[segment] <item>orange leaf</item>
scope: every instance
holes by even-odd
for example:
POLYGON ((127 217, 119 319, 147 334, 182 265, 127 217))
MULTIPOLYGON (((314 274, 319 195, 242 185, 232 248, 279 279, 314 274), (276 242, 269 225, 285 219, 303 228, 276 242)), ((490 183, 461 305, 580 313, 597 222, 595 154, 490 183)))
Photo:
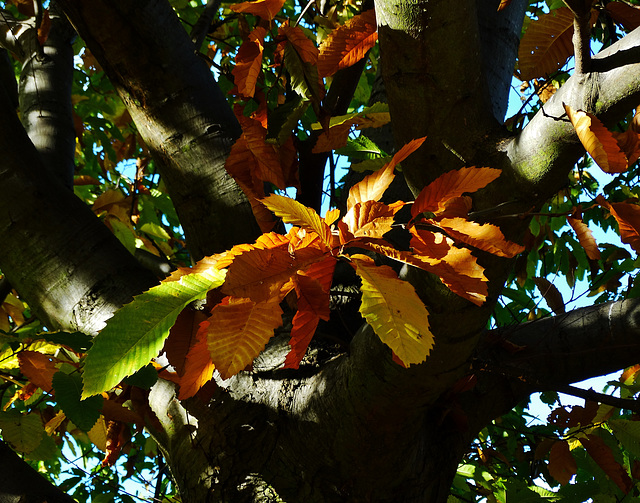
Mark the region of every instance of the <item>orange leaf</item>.
MULTIPOLYGON (((297 296, 297 311, 292 322, 291 339, 290 343, 291 349, 285 358, 284 368, 298 368, 300 363, 313 336, 320 319, 328 320, 330 315, 329 305, 330 299, 329 290, 324 288, 319 281, 310 276, 298 274, 296 275, 295 288, 297 296)), ((335 264, 335 259, 331 263, 331 270, 335 264)))
POLYGON ((511 0, 501 0, 500 5, 499 5, 497 10, 500 11, 506 8, 511 2, 511 0))
POLYGON ((405 203, 400 202, 393 205, 388 205, 375 201, 363 201, 365 202, 355 204, 344 217, 343 220, 354 237, 375 238, 382 238, 385 233, 390 231, 394 222, 394 216, 405 203))
POLYGON ((215 367, 208 350, 207 337, 208 330, 210 326, 210 321, 201 322, 196 338, 196 342, 190 349, 186 356, 183 368, 185 368, 179 380, 180 389, 178 399, 181 400, 194 396, 200 388, 212 378, 215 367))
POLYGON ((266 30, 261 27, 256 27, 249 35, 247 39, 241 45, 236 55, 236 64, 232 72, 234 80, 240 94, 245 97, 254 97, 256 84, 262 67, 262 57, 264 46, 264 38, 266 34, 266 30))
POLYGON ((318 62, 318 69, 321 76, 326 77, 331 76, 340 69, 350 67, 364 57, 368 50, 372 48, 377 40, 377 30, 375 10, 371 9, 353 17, 345 24, 337 28, 329 34, 321 44, 318 62))
POLYGON ((620 173, 626 171, 628 167, 628 161, 611 132, 592 114, 581 111, 573 111, 570 106, 565 104, 564 108, 575 129, 578 136, 585 149, 604 172, 609 173, 620 173))
POLYGON ((316 233, 328 248, 332 248, 333 238, 330 228, 320 216, 313 210, 290 198, 271 193, 271 195, 261 200, 264 205, 278 216, 282 218, 284 222, 292 224, 316 233))
POLYGON ((524 247, 520 245, 506 240, 499 227, 489 223, 483 224, 467 220, 463 218, 456 217, 454 218, 443 218, 437 220, 437 225, 443 229, 454 239, 484 251, 503 257, 511 258, 524 251, 524 247))
POLYGON ((600 260, 601 256, 596 242, 590 229, 583 221, 573 217, 567 217, 567 221, 574 231, 575 232, 580 244, 585 251, 589 259, 594 260, 600 260))
POLYGON ((329 209, 326 211, 324 219, 326 224, 330 226, 339 218, 340 214, 340 210, 336 208, 332 208, 334 209, 329 209))
POLYGON ((187 307, 179 314, 175 323, 172 327, 164 346, 164 351, 171 365, 180 376, 184 373, 185 360, 190 349, 195 343, 200 323, 206 320, 207 316, 204 312, 187 307))
POLYGON ((232 5, 229 7, 236 12, 243 12, 255 15, 269 21, 273 20, 278 13, 282 8, 284 4, 284 0, 258 0, 256 1, 250 1, 232 5))
MULTIPOLYGON (((640 156, 640 138, 637 132, 631 126, 624 132, 611 131, 611 133, 620 148, 624 153, 630 165, 634 164, 640 156)), ((635 115, 634 120, 635 122, 635 115)))
POLYGON ((484 187, 499 177, 502 171, 498 169, 484 167, 480 168, 472 167, 467 167, 457 170, 453 170, 443 174, 421 191, 413 205, 412 210, 412 216, 414 217, 423 212, 436 212, 444 208, 447 201, 452 198, 461 196, 465 193, 472 193, 484 187))
POLYGON ((297 26, 293 27, 289 26, 288 21, 279 28, 279 32, 286 37, 299 55, 303 62, 309 63, 314 65, 317 64, 319 52, 313 41, 309 39, 301 28, 297 26))
POLYGON ((620 489, 623 493, 628 494, 633 486, 633 483, 625 469, 616 461, 612 451, 599 436, 593 434, 589 434, 585 437, 578 438, 591 457, 605 473, 620 489))
POLYGON ((102 466, 112 466, 117 460, 124 445, 130 438, 130 433, 127 425, 124 423, 116 421, 109 421, 108 423, 106 437, 106 455, 102 462, 102 466))
POLYGON ((42 353, 34 351, 22 351, 17 354, 20 367, 20 371, 35 385, 41 388, 46 392, 52 391, 52 380, 53 376, 58 370, 56 364, 58 360, 42 353))
POLYGON ((105 419, 111 421, 117 421, 125 423, 130 423, 137 424, 144 427, 144 420, 141 415, 113 400, 109 399, 110 400, 104 400, 102 404, 101 412, 105 419))
POLYGON ((640 206, 630 203, 623 202, 621 203, 610 203, 603 198, 600 194, 596 199, 597 203, 608 209, 611 214, 617 221, 622 242, 630 245, 636 252, 640 253, 640 206))
MULTIPOLYGON (((543 77, 552 73, 559 69, 574 52, 572 40, 574 13, 567 7, 561 7, 550 12, 539 16, 538 20, 532 21, 521 39, 518 55, 518 78, 524 81, 531 80, 537 77, 543 77)), ((591 20, 591 26, 596 22, 598 12, 593 10, 591 20)))
POLYGON ((352 124, 350 123, 346 123, 337 126, 331 127, 328 131, 324 131, 318 138, 312 150, 313 153, 318 153, 332 150, 342 148, 346 146, 352 124))
POLYGON ((259 237, 254 245, 238 245, 229 252, 230 256, 240 252, 233 258, 233 262, 229 267, 225 282, 220 290, 225 294, 237 297, 247 297, 256 302, 261 302, 274 298, 283 286, 297 271, 323 259, 326 254, 317 237, 298 249, 292 250, 290 238, 274 233, 269 233, 259 237))
POLYGON ((48 38, 50 32, 51 26, 51 20, 49 12, 49 9, 45 9, 42 18, 41 23, 37 30, 37 34, 38 42, 42 48, 44 45, 48 38))
POLYGON ((577 472, 577 465, 575 460, 570 451, 568 443, 564 440, 560 440, 555 442, 551 448, 549 455, 549 461, 548 468, 550 475, 562 485, 566 485, 577 472))
POLYGON ((533 280, 541 294, 549 306, 556 315, 563 314, 566 312, 565 305, 563 298, 557 287, 547 280, 546 278, 536 277, 533 280))
POLYGON ((395 166, 407 158, 412 153, 420 147, 426 138, 426 137, 412 140, 405 145, 393 156, 392 160, 387 163, 379 170, 366 177, 350 189, 347 201, 347 210, 349 210, 357 203, 371 200, 376 201, 380 198, 393 180, 395 176, 393 173, 395 166))
POLYGON ((207 329, 207 343, 211 357, 223 379, 227 379, 249 366, 263 349, 268 341, 273 335, 275 329, 282 324, 282 311, 277 297, 266 301, 257 303, 245 298, 238 298, 228 297, 213 308, 207 329))

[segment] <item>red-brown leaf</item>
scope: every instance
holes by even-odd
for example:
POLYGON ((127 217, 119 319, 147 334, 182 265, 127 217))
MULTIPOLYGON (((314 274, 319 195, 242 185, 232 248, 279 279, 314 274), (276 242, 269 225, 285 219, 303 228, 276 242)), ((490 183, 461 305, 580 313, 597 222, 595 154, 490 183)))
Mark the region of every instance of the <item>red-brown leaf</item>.
POLYGON ((243 12, 253 14, 269 21, 273 20, 284 4, 284 0, 258 0, 256 1, 250 1, 232 5, 229 7, 236 12, 243 12))
POLYGON ((640 253, 640 206, 630 203, 623 202, 621 203, 610 203, 600 195, 596 198, 596 202, 607 209, 617 221, 622 241, 623 242, 630 245, 636 252, 640 253))
POLYGON ((207 344, 207 335, 210 324, 210 321, 204 321, 200 325, 197 335, 196 343, 190 349, 186 356, 183 368, 183 372, 179 380, 180 389, 178 397, 181 400, 194 396, 201 387, 212 378, 215 367, 211 359, 207 344))
POLYGON ((233 78, 240 94, 245 97, 253 97, 255 93, 256 83, 262 67, 262 57, 264 46, 264 38, 266 34, 266 30, 261 27, 256 27, 250 34, 240 47, 235 57, 236 65, 232 71, 233 78))
POLYGON ((18 353, 18 359, 20 367, 20 371, 35 385, 41 388, 46 392, 52 391, 52 381, 53 375, 59 370, 56 366, 58 360, 52 357, 36 351, 22 351, 18 353))
POLYGON ((633 483, 624 467, 617 462, 612 451, 599 436, 593 434, 589 434, 585 437, 581 437, 579 440, 592 458, 606 474, 620 489, 625 495, 633 488, 633 483))
POLYGON ((615 2, 609 2, 605 7, 606 11, 611 15, 615 22, 621 24, 626 30, 631 31, 640 26, 640 7, 624 2, 617 1, 615 2))
POLYGON ((557 287, 547 280, 546 278, 536 277, 533 280, 548 305, 556 315, 563 314, 566 312, 565 305, 563 298, 557 287))
POLYGON ((577 472, 577 464, 570 451, 568 443, 564 440, 560 440, 555 442, 551 448, 549 455, 549 462, 548 467, 550 475, 554 478, 562 485, 566 485, 577 472))
POLYGON ((302 29, 298 26, 292 27, 287 22, 279 28, 279 32, 286 37, 288 41, 296 50, 303 62, 309 63, 314 65, 318 62, 319 51, 314 42, 307 37, 302 29))
POLYGON ((573 217, 567 217, 567 221, 574 231, 575 232, 580 244, 585 251, 589 259, 594 260, 599 260, 601 257, 597 244, 590 229, 583 221, 573 217))

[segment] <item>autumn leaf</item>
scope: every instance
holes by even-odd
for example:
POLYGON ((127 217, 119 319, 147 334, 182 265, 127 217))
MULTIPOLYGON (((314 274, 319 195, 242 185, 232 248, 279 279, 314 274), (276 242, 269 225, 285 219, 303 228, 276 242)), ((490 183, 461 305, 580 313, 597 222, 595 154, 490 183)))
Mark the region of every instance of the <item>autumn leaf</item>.
POLYGON ((213 309, 210 318, 206 321, 207 343, 211 358, 223 379, 227 379, 249 366, 263 349, 268 341, 273 335, 275 329, 282 324, 282 311, 279 305, 279 298, 275 297, 262 302, 254 302, 250 299, 227 297, 213 309))
MULTIPOLYGON (((531 80, 537 77, 544 77, 559 69, 573 53, 574 49, 572 41, 574 13, 567 7, 562 7, 545 14, 540 15, 538 19, 531 22, 520 42, 518 57, 518 78, 523 81, 531 80)), ((594 10, 592 14, 591 25, 595 23, 598 13, 594 10)))
POLYGON ((321 245, 319 237, 311 238, 301 247, 293 249, 289 237, 274 233, 261 235, 254 245, 237 245, 229 253, 231 263, 228 267, 225 283, 221 286, 221 291, 226 295, 249 298, 256 302, 263 302, 278 296, 281 288, 298 271, 324 258, 326 247, 321 245))
POLYGON ((370 258, 363 255, 353 255, 351 259, 357 273, 362 278, 362 300, 360 312, 383 342, 390 348, 405 365, 417 364, 423 362, 429 354, 433 346, 433 336, 429 329, 428 312, 412 286, 408 283, 399 279, 394 271, 389 266, 376 266, 370 258))
POLYGON ((600 437, 594 434, 588 434, 584 437, 578 438, 591 457, 606 474, 620 489, 624 494, 628 494, 633 486, 633 483, 624 467, 617 462, 611 449, 600 437))
POLYGON ((302 60, 301 56, 293 45, 287 44, 284 50, 284 58, 285 66, 289 74, 291 87, 296 93, 305 99, 314 101, 319 104, 323 95, 319 81, 317 66, 302 60))
POLYGON ((443 174, 421 191, 414 203, 412 209, 412 216, 414 217, 423 212, 436 212, 444 208, 447 201, 452 198, 461 196, 465 193, 473 193, 489 184, 500 176, 502 170, 485 167, 480 168, 474 167, 467 167, 457 170, 453 170, 443 174))
POLYGON ((256 1, 249 1, 230 5, 231 10, 238 12, 249 13, 260 17, 269 21, 273 20, 278 13, 282 8, 284 4, 284 0, 258 0, 256 1))
POLYGON ((511 0, 501 0, 497 10, 500 11, 506 8, 511 2, 511 0))
POLYGON ((20 351, 17 356, 20 364, 20 370, 23 375, 28 378, 30 382, 41 388, 44 392, 51 392, 52 386, 52 380, 53 376, 58 370, 57 366, 58 360, 48 355, 35 351, 20 351))
POLYGON ((489 223, 481 224, 458 217, 452 218, 444 218, 436 220, 437 225, 446 231, 449 236, 456 240, 492 254, 503 257, 511 258, 524 251, 524 247, 520 245, 506 240, 499 227, 489 223))
POLYGON ((330 228, 320 216, 314 210, 303 205, 293 199, 275 194, 271 194, 266 198, 260 200, 265 206, 279 217, 283 219, 283 221, 316 233, 328 248, 332 248, 333 238, 330 228))
POLYGON ((312 64, 313 65, 317 64, 319 51, 313 41, 308 38, 300 27, 296 26, 293 27, 287 22, 279 27, 279 33, 285 36, 288 41, 296 50, 303 62, 312 64))
POLYGON ((192 347, 196 342, 200 323, 206 320, 207 316, 204 311, 194 309, 188 306, 178 316, 164 345, 163 351, 166 355, 168 360, 179 376, 183 374, 186 361, 186 357, 192 347))
POLYGON ((567 217, 567 221, 574 231, 580 244, 590 260, 600 260, 601 256, 596 242, 590 229, 583 221, 573 217, 567 217))
POLYGON ((322 77, 327 77, 332 75, 340 69, 351 66, 363 58, 368 50, 372 48, 377 40, 377 30, 375 10, 371 9, 353 17, 345 24, 337 28, 329 34, 321 44, 318 62, 318 69, 322 77))
POLYGON ((577 464, 570 451, 568 443, 564 440, 557 440, 552 446, 549 455, 549 461, 548 468, 550 475, 562 485, 568 484, 573 476, 577 473, 577 464))
POLYGON ((628 161, 611 132, 592 114, 581 111, 575 111, 569 106, 564 104, 565 110, 574 127, 579 138, 585 149, 604 172, 609 173, 620 173, 626 171, 628 167, 628 161))
MULTIPOLYGON (((314 277, 303 274, 297 274, 295 278, 295 288, 297 299, 297 311, 292 321, 291 340, 290 344, 291 348, 285 359, 284 368, 298 368, 300 363, 313 336, 320 319, 327 321, 330 315, 329 305, 330 301, 329 290, 330 285, 323 285, 314 277)), ((336 259, 322 263, 327 266, 332 276, 336 259)))
POLYGON ((608 209, 611 214, 617 221, 622 242, 628 244, 638 253, 640 253, 640 206, 630 203, 623 202, 619 203, 610 203, 600 194, 596 199, 597 203, 608 209))
POLYGON ((50 32, 51 26, 51 20, 50 16, 49 9, 44 9, 44 10, 40 26, 38 26, 37 31, 37 37, 39 45, 43 47, 48 38, 50 32))
POLYGON ((382 238, 384 234, 390 231, 394 223, 394 216, 405 204, 401 202, 389 205, 375 201, 363 201, 355 204, 348 212, 342 220, 347 226, 350 232, 356 238, 382 238))
MULTIPOLYGON (((622 132, 612 131, 611 133, 620 148, 625 155, 628 161, 628 165, 634 164, 640 156, 640 137, 631 125, 626 131, 622 132)), ((634 121, 637 120, 634 115, 634 121)))
POLYGON ((618 1, 606 3, 605 10, 609 13, 616 23, 621 24, 626 30, 631 31, 640 26, 640 9, 637 5, 632 5, 626 2, 621 2, 618 1))
POLYGON ((254 96, 257 80, 262 67, 262 57, 264 46, 264 38, 266 34, 266 30, 261 27, 256 27, 250 34, 240 47, 235 58, 236 64, 232 72, 238 91, 241 95, 248 98, 254 96))
POLYGON ((212 378, 215 367, 208 350, 208 329, 210 325, 210 321, 205 321, 201 323, 196 336, 196 342, 190 349, 185 359, 183 372, 178 381, 180 387, 178 399, 181 400, 194 396, 200 388, 212 378))
POLYGON ((549 306, 556 315, 563 314, 566 312, 565 305, 562 295, 555 285, 554 285, 545 278, 537 277, 532 279, 533 280, 541 294, 549 306))

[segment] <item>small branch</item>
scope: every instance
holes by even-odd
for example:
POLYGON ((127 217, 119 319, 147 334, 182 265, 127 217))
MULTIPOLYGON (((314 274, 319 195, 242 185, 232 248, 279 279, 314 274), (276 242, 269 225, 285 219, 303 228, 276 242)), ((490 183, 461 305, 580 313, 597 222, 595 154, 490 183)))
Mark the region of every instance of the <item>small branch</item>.
POLYGON ((579 74, 585 74, 589 72, 591 64, 590 45, 591 0, 564 0, 565 3, 574 14, 574 29, 573 40, 575 60, 575 71, 579 74))
POLYGON ((592 401, 594 401, 613 406, 617 408, 630 410, 636 413, 640 413, 640 402, 632 399, 625 399, 597 392, 592 389, 585 390, 571 385, 564 385, 560 386, 554 386, 554 389, 559 392, 592 401))
POLYGON ((190 35, 191 39, 195 45, 196 51, 199 51, 201 47, 205 37, 208 32, 214 17, 220 6, 222 0, 209 0, 202 14, 192 29, 190 35))

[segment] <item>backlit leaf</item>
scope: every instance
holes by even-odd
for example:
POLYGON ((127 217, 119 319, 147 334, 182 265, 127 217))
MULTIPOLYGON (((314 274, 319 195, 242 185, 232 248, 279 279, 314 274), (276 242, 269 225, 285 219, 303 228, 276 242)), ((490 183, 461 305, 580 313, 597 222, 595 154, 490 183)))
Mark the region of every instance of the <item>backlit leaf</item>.
POLYGON ((103 397, 99 395, 90 397, 85 399, 81 399, 82 389, 82 379, 78 373, 66 374, 63 372, 57 372, 53 378, 53 386, 57 402, 64 413, 77 427, 84 431, 89 431, 98 420, 103 402, 103 397))
POLYGON ((567 7, 562 7, 545 14, 540 15, 538 19, 531 22, 520 42, 518 57, 518 78, 525 81, 551 74, 560 68, 573 53, 573 46, 572 41, 574 13, 567 7))
POLYGON ((501 0, 501 1, 498 7, 498 11, 500 11, 506 8, 511 2, 511 0, 501 0))
POLYGON ((186 357, 190 350, 195 343, 200 323, 206 320, 207 316, 203 311, 194 309, 189 306, 178 315, 175 323, 170 330, 170 334, 166 340, 163 350, 166 355, 168 360, 179 376, 183 374, 186 361, 186 357))
POLYGON ((179 380, 180 389, 178 397, 181 401, 196 394, 198 390, 212 378, 215 366, 211 359, 207 342, 207 334, 209 323, 206 321, 202 323, 197 335, 197 341, 190 349, 186 357, 184 365, 184 371, 179 380))
POLYGON ((389 266, 376 266, 371 259, 363 255, 353 255, 351 259, 357 273, 362 278, 362 301, 360 312, 383 342, 388 345, 401 361, 406 365, 421 363, 426 359, 433 346, 433 336, 429 329, 428 312, 412 286, 408 283, 399 279, 394 271, 389 266))
POLYGON ((236 55, 236 64, 232 72, 234 80, 240 94, 245 97, 253 97, 255 93, 256 83, 262 67, 262 57, 264 46, 264 38, 266 34, 266 30, 261 27, 256 27, 250 34, 240 47, 236 55))
POLYGON ((20 365, 20 371, 34 384, 47 392, 51 391, 53 375, 59 370, 56 365, 57 360, 48 355, 43 354, 35 351, 22 351, 17 354, 20 365))
POLYGON ((564 107, 568 117, 571 121, 582 144, 585 149, 604 172, 609 173, 620 173, 626 171, 628 167, 628 161, 611 132, 602 124, 598 118, 591 114, 581 111, 573 111, 570 106, 565 104, 564 107))
POLYGON ((606 10, 617 23, 622 24, 627 31, 631 31, 640 26, 640 7, 624 2, 617 1, 607 3, 605 7, 606 10))
POLYGON ((277 295, 283 285, 298 271, 324 258, 325 248, 320 242, 320 238, 309 239, 307 244, 297 249, 292 249, 290 238, 274 233, 260 236, 254 245, 240 245, 233 248, 229 254, 239 253, 233 258, 233 263, 229 266, 226 281, 220 290, 227 295, 250 298, 256 302, 263 302, 277 295))
POLYGON ((611 133, 620 148, 624 153, 630 165, 634 164, 640 156, 640 137, 636 131, 630 126, 626 131, 622 132, 612 131, 611 133))
POLYGON ((481 224, 458 217, 453 218, 443 218, 437 220, 437 225, 443 229, 454 239, 484 251, 503 257, 511 258, 524 251, 524 247, 520 245, 506 240, 499 227, 489 223, 481 224))
POLYGON ((367 176, 362 180, 351 187, 347 201, 347 211, 351 210, 356 203, 361 203, 367 201, 378 201, 382 196, 395 177, 393 172, 395 166, 391 161, 383 168, 367 176))
MULTIPOLYGON (((284 368, 298 368, 300 363, 313 336, 320 319, 328 320, 330 315, 329 305, 330 301, 329 290, 330 285, 323 285, 313 277, 298 273, 295 280, 295 289, 297 297, 297 311, 292 322, 291 339, 290 344, 291 350, 286 356, 284 368)), ((324 262, 332 273, 335 266, 335 260, 324 262)))
POLYGON ((2 432, 2 439, 11 445, 18 451, 24 453, 29 453, 36 449, 42 440, 44 435, 44 428, 41 418, 35 413, 22 415, 12 411, 0 413, 0 429, 2 432))
POLYGON ((610 447, 606 445, 604 441, 598 436, 593 434, 589 434, 584 437, 580 437, 579 440, 592 458, 605 473, 620 489, 625 495, 633 488, 633 483, 624 467, 617 462, 610 447))
POLYGON ((231 10, 238 12, 250 13, 269 21, 273 20, 284 4, 284 0, 258 0, 254 1, 249 1, 230 5, 231 10))
POLYGON ((285 66, 291 78, 290 84, 292 88, 297 94, 306 99, 320 103, 321 99, 321 94, 318 75, 318 70, 317 66, 311 63, 304 61, 293 45, 287 44, 284 50, 284 54, 285 66))
POLYGON ((562 295, 555 285, 554 285, 545 278, 537 277, 532 279, 533 281, 544 298, 548 305, 556 315, 563 314, 566 312, 565 305, 562 295))
POLYGON ((567 217, 567 221, 574 231, 575 232, 580 244, 583 248, 589 259, 594 260, 599 260, 601 257, 597 244, 590 229, 583 221, 573 217, 567 217))
POLYGON ((300 27, 296 26, 292 27, 287 22, 279 27, 279 33, 283 34, 299 55, 303 62, 309 63, 315 65, 318 59, 319 51, 313 41, 308 38, 300 27))
POLYGON ((564 440, 560 440, 555 442, 551 448, 549 455, 549 462, 548 467, 550 475, 558 481, 562 485, 566 485, 577 472, 577 464, 570 451, 568 443, 564 440))
POLYGON ((290 198, 275 194, 272 194, 260 201, 279 217, 283 219, 283 221, 316 233, 328 247, 332 246, 333 239, 331 234, 331 230, 322 218, 313 210, 290 198))
POLYGON ((461 196, 465 193, 473 193, 489 184, 500 176, 502 170, 485 167, 480 168, 474 167, 467 167, 457 170, 453 170, 443 174, 423 189, 418 196, 415 201, 412 208, 412 216, 414 217, 423 212, 436 212, 445 208, 446 203, 449 199, 461 196))
POLYGON ((619 203, 610 203, 600 194, 596 199, 597 203, 608 209, 611 214, 617 221, 622 242, 628 244, 638 253, 640 253, 640 206, 630 203, 623 202, 619 203))
POLYGON ((207 343, 211 358, 223 379, 227 379, 249 366, 263 349, 268 341, 273 335, 275 329, 282 324, 282 311, 277 297, 256 303, 249 299, 228 297, 221 303, 215 306, 209 319, 203 325, 207 331, 207 343))
POLYGON ((374 46, 377 40, 377 29, 375 11, 371 9, 353 17, 345 24, 335 29, 325 38, 320 47, 320 54, 318 60, 318 69, 321 76, 326 77, 331 76, 340 69, 350 67, 364 57, 368 50, 374 46))
POLYGON ((203 272, 182 276, 178 281, 164 282, 137 297, 118 311, 94 340, 94 345, 88 353, 85 362, 83 378, 85 384, 83 398, 111 389, 123 379, 149 363, 151 359, 157 356, 179 313, 191 302, 203 298, 209 290, 219 287, 224 282, 225 272, 211 268, 203 272))
POLYGON ((355 237, 378 238, 382 238, 384 234, 390 231, 394 222, 394 216, 404 204, 387 205, 376 201, 363 201, 365 202, 355 204, 348 212, 343 219, 349 230, 355 237))

